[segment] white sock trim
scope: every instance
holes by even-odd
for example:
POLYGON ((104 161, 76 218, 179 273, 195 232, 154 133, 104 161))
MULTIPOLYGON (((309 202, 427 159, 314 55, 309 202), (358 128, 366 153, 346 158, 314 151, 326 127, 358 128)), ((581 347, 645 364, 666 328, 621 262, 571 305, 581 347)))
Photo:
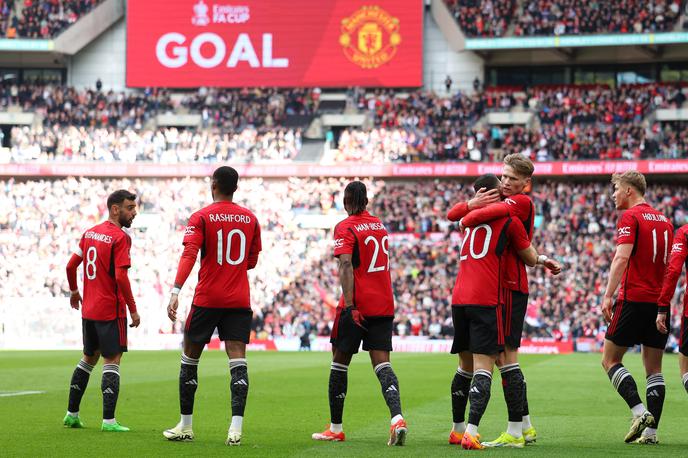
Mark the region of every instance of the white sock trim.
POLYGON ((192 419, 193 415, 191 414, 188 415, 182 414, 181 415, 180 423, 182 427, 191 427, 192 425, 192 419))
POLYGON ((492 375, 491 372, 483 369, 479 369, 474 372, 474 376, 481 375, 485 376, 491 379, 492 379, 492 375))
POLYGON ((198 366, 197 365, 199 364, 200 358, 192 358, 187 356, 183 353, 182 352, 181 360, 181 364, 198 366))
POLYGON ((232 416, 231 423, 229 429, 230 432, 237 432, 241 433, 243 425, 243 416, 232 416))
POLYGON ((339 433, 343 432, 343 426, 340 422, 340 424, 336 424, 332 423, 330 425, 330 432, 335 433, 339 433))
POLYGON ((348 370, 348 366, 340 363, 332 362, 331 365, 331 369, 334 370, 342 372, 347 372, 348 370))
POLYGON ((631 410, 633 414, 635 417, 640 416, 646 411, 646 409, 643 403, 641 403, 631 408, 631 410))
POLYGON ((466 371, 460 367, 459 367, 456 372, 459 376, 469 379, 472 379, 474 374, 475 373, 466 371))
POLYGON ((391 425, 393 425, 397 423, 398 421, 403 419, 403 416, 400 414, 396 415, 391 419, 391 425))
POLYGON ((391 363, 389 362, 384 362, 379 364, 374 367, 374 371, 377 375, 378 372, 386 367, 390 367, 391 369, 391 363))
POLYGON ((516 370, 520 368, 519 363, 515 363, 513 364, 505 365, 499 368, 501 374, 503 374, 511 371, 516 370))

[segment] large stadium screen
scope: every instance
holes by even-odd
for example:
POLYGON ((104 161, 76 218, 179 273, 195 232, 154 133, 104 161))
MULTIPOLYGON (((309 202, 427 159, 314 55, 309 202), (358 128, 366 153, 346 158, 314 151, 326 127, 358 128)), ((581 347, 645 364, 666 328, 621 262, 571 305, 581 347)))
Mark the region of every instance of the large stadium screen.
POLYGON ((323 1, 301 0, 180 0, 172 2, 165 0, 130 0, 127 6, 127 85, 131 87, 161 86, 168 87, 320 86, 325 87, 365 86, 372 87, 412 87, 422 85, 422 0, 333 0, 323 1))

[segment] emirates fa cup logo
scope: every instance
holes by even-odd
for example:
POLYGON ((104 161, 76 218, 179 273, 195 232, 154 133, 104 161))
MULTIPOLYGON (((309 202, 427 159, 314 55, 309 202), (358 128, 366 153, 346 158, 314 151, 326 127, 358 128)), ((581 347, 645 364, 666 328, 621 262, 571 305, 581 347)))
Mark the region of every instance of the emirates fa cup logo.
POLYGON ((202 0, 198 0, 200 1, 193 6, 194 17, 193 15, 192 20, 192 24, 198 26, 205 26, 209 24, 210 19, 208 15, 209 8, 202 0))

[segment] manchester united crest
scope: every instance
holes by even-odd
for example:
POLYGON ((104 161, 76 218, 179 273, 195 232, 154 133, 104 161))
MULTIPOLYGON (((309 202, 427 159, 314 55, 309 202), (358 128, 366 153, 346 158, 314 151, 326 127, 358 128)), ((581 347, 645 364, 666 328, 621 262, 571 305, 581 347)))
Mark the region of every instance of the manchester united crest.
POLYGON ((364 6, 345 19, 341 23, 341 33, 339 41, 343 48, 343 52, 350 61, 359 66, 366 69, 376 68, 390 61, 396 54, 397 48, 401 41, 401 36, 399 32, 399 22, 398 18, 391 16, 388 12, 377 6, 364 6))

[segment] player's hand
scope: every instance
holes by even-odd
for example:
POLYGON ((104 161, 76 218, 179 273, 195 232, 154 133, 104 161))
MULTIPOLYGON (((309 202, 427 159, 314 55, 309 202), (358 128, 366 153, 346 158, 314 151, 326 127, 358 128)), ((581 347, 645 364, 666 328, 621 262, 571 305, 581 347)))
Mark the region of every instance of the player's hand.
POLYGON ((656 326, 659 332, 663 334, 668 334, 668 330, 666 324, 666 320, 667 314, 665 313, 658 313, 657 315, 656 322, 656 326))
POLYGON ((459 232, 464 232, 465 228, 465 226, 463 224, 463 218, 461 218, 461 220, 459 222, 459 232))
POLYGON ((490 204, 495 203, 500 201, 500 193, 498 189, 493 189, 488 191, 483 187, 478 190, 473 198, 468 201, 468 209, 472 210, 484 207, 490 204))
POLYGON ((558 275, 562 270, 562 266, 557 262, 551 259, 547 259, 543 264, 546 269, 550 271, 553 275, 558 275))
POLYGON ((79 292, 77 291, 70 294, 70 304, 73 309, 78 310, 79 310, 81 302, 82 302, 82 298, 79 292))
POLYGON ((350 318, 354 325, 366 331, 367 329, 364 317, 360 313, 355 307, 348 307, 344 309, 343 314, 344 317, 348 316, 350 318))
POLYGON ((607 323, 610 323, 612 319, 612 309, 613 301, 611 297, 607 297, 605 296, 603 300, 602 306, 602 310, 604 318, 607 323))
POLYGON ((177 318, 178 298, 178 294, 171 294, 169 303, 167 309, 167 313, 170 320, 174 322, 177 318))
POLYGON ((129 326, 130 327, 138 327, 140 324, 140 317, 138 313, 136 312, 131 312, 130 314, 132 322, 129 326))

